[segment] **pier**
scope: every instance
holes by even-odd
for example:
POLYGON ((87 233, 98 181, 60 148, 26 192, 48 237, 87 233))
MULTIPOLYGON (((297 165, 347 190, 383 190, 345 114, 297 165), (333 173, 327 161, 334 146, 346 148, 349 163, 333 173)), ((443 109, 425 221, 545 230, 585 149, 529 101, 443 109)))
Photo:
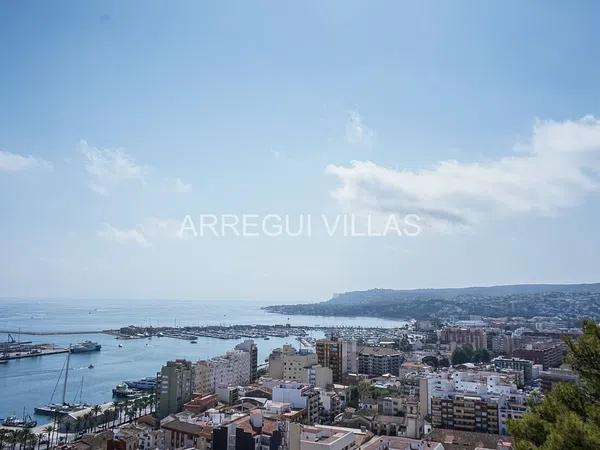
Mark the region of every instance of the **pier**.
POLYGON ((32 348, 5 352, 0 358, 0 360, 10 360, 28 358, 45 356, 64 353, 67 353, 69 350, 65 348, 59 348, 48 345, 39 345, 32 348))

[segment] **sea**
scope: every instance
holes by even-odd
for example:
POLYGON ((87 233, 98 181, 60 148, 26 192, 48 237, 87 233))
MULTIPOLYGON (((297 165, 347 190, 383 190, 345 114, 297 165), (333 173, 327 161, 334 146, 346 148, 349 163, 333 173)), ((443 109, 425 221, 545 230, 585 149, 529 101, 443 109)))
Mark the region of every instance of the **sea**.
MULTIPOLYGON (((3 299, 0 303, 0 330, 19 332, 12 335, 16 339, 38 343, 51 343, 63 348, 89 339, 102 345, 101 351, 71 354, 66 401, 82 401, 91 405, 112 401, 112 389, 119 383, 155 375, 166 361, 179 358, 195 361, 223 354, 244 339, 228 340, 201 337, 195 345, 187 341, 165 337, 148 339, 120 340, 103 333, 81 334, 33 335, 26 332, 85 332, 119 328, 130 325, 149 326, 193 326, 247 324, 254 325, 290 324, 295 325, 402 327, 406 321, 367 317, 291 316, 269 313, 260 308, 269 304, 246 301, 148 300, 91 300, 87 299, 41 300, 3 299)), ((59 376, 66 360, 66 353, 8 361, 0 366, 0 417, 30 415, 40 424, 50 421, 47 417, 34 414, 34 407, 53 401, 61 402, 62 386, 59 376)), ((298 347, 296 337, 280 338, 272 337, 268 340, 257 339, 259 365, 264 362, 272 350, 287 343, 298 347)), ((313 338, 322 337, 322 333, 314 331, 313 338)), ((8 334, 2 333, 0 340, 8 339, 8 334)))

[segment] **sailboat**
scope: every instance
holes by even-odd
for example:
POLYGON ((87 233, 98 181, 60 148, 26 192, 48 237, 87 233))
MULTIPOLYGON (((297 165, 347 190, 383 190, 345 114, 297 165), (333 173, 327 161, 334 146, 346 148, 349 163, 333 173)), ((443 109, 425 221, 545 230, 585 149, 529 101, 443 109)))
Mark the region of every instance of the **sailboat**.
MULTIPOLYGON (((45 415, 61 414, 62 415, 83 410, 89 406, 81 403, 71 403, 66 402, 66 394, 67 388, 69 367, 71 351, 67 352, 66 367, 63 364, 64 374, 64 379, 62 393, 62 399, 61 403, 53 403, 54 394, 62 376, 63 370, 60 373, 49 403, 45 405, 39 406, 34 408, 36 414, 45 415)), ((83 388, 83 377, 79 392, 80 402, 83 388)), ((71 350, 71 346, 69 346, 69 350, 71 350)))

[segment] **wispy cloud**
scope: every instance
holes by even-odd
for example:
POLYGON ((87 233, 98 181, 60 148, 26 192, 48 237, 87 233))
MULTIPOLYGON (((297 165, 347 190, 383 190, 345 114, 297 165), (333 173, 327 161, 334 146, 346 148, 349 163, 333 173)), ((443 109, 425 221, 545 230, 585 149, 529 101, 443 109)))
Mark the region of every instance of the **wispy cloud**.
POLYGON ((535 121, 530 142, 517 153, 489 162, 462 163, 455 160, 443 161, 431 169, 417 171, 409 170, 396 170, 380 166, 370 161, 352 161, 349 166, 328 165, 326 172, 337 177, 342 185, 332 194, 345 209, 386 213, 417 214, 428 224, 436 228, 452 228, 469 226, 490 218, 500 218, 524 214, 553 215, 562 209, 577 205, 586 194, 600 191, 600 121, 590 115, 577 120, 557 121, 535 121))
POLYGON ((96 232, 100 238, 122 245, 133 244, 143 247, 150 247, 151 245, 144 234, 139 230, 134 228, 130 229, 119 229, 107 223, 103 223, 101 229, 96 232))
POLYGON ((101 195, 107 195, 122 183, 133 181, 144 182, 148 167, 137 164, 134 158, 121 149, 112 150, 110 149, 101 149, 91 146, 84 140, 80 140, 80 151, 83 157, 86 170, 90 178, 89 187, 95 192, 101 195))
POLYGON ((180 220, 170 219, 165 219, 154 217, 149 217, 133 227, 121 229, 114 226, 108 223, 103 223, 97 234, 102 239, 122 245, 132 244, 144 248, 153 246, 155 243, 186 239, 179 234, 182 223, 180 220))
POLYGON ((359 146, 367 145, 371 144, 375 134, 375 132, 364 123, 358 111, 353 110, 348 112, 348 119, 346 123, 345 138, 350 145, 359 146))
POLYGON ((44 169, 49 170, 53 167, 51 163, 43 159, 29 155, 25 156, 15 153, 0 150, 0 171, 9 172, 17 172, 38 169, 44 169))
POLYGON ((182 180, 180 178, 176 178, 171 180, 170 181, 171 191, 177 193, 183 194, 186 193, 190 193, 192 190, 192 184, 190 183, 186 183, 182 180))

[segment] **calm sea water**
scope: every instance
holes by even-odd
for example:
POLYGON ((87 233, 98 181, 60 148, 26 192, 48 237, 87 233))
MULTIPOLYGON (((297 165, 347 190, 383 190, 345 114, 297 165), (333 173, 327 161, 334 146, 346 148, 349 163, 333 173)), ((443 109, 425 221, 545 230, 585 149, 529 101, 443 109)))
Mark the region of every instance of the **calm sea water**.
MULTIPOLYGON (((104 334, 61 335, 47 336, 27 335, 26 331, 90 331, 108 329, 129 325, 179 325, 283 324, 288 322, 293 325, 373 326, 392 327, 401 326, 406 322, 373 318, 342 318, 311 316, 285 316, 266 313, 255 303, 235 301, 220 302, 165 300, 97 300, 0 300, 0 330, 21 330, 20 340, 41 343, 53 343, 64 346, 89 339, 102 344, 102 351, 71 355, 67 400, 72 401, 83 383, 83 401, 91 404, 111 401, 113 387, 120 382, 155 375, 165 361, 177 358, 196 360, 219 355, 233 348, 240 340, 227 340, 200 338, 197 344, 171 338, 159 338, 123 341, 104 334), (91 363, 95 368, 89 369, 91 363)), ((67 355, 61 354, 11 361, 0 366, 0 417, 16 414, 21 415, 24 407, 33 416, 33 408, 50 400, 67 355)), ((267 358, 272 349, 287 343, 298 346, 298 342, 292 337, 256 341, 259 349, 259 363, 267 358)), ((61 401, 62 386, 57 386, 54 401, 61 401)), ((35 416, 40 424, 48 420, 42 416, 35 416)), ((314 337, 322 337, 317 332, 314 337)), ((4 334, 0 339, 8 338, 4 334)))

